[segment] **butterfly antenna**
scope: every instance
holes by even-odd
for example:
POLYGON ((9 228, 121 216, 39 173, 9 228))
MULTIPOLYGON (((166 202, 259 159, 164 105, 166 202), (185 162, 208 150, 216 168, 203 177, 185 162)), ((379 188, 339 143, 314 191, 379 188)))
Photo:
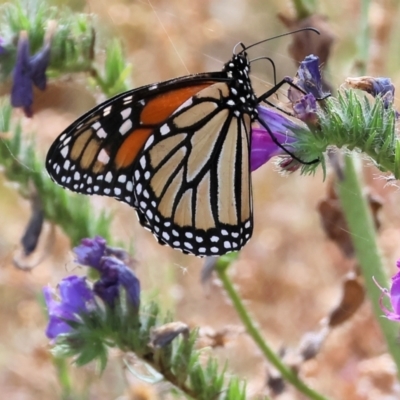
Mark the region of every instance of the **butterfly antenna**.
POLYGON ((242 42, 240 42, 236 44, 233 49, 233 54, 236 54, 236 49, 240 44, 242 47, 242 51, 241 51, 237 54, 241 54, 244 50, 245 52, 246 47, 245 46, 242 42))
POLYGON ((274 62, 270 57, 262 56, 264 57, 260 57, 250 60, 250 64, 256 61, 261 60, 268 60, 270 62, 273 69, 273 73, 274 85, 275 86, 277 82, 276 77, 276 67, 274 62))
MULTIPOLYGON (((262 40, 242 49, 238 54, 240 54, 249 49, 265 42, 279 38, 297 33, 305 31, 310 31, 320 34, 320 32, 315 28, 311 27, 308 27, 297 30, 296 30, 282 34, 266 39, 262 40)), ((236 44, 235 48, 235 50, 237 46, 236 44)))

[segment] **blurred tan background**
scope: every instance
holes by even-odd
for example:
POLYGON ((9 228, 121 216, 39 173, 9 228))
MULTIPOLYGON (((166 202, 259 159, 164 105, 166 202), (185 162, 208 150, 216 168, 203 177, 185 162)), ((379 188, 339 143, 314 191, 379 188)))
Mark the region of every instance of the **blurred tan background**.
MULTIPOLYGON (((354 266, 326 236, 321 226, 317 206, 326 195, 331 172, 324 183, 321 171, 311 178, 295 174, 283 178, 271 162, 253 173, 255 231, 252 239, 230 271, 236 284, 269 343, 276 349, 296 347, 304 333, 318 330, 321 321, 340 299, 342 278, 354 266)), ((197 72, 219 70, 231 56, 234 45, 240 41, 249 44, 288 31, 276 17, 278 12, 290 17, 293 12, 289 2, 252 0, 162 0, 140 1, 73 0, 60 3, 94 14, 95 27, 99 28, 99 47, 111 36, 122 37, 129 62, 133 65, 131 77, 132 87, 197 72)), ((32 271, 20 271, 13 266, 12 259, 17 255, 19 242, 30 214, 30 206, 0 174, 0 385, 2 398, 22 400, 59 398, 60 390, 44 331, 46 324, 45 311, 38 301, 43 285, 56 285, 65 275, 84 273, 74 266, 70 243, 58 228, 50 255, 32 271)), ((158 245, 150 233, 140 228, 133 209, 114 200, 95 197, 91 200, 96 211, 106 208, 113 213, 113 230, 115 237, 135 249, 134 255, 138 262, 137 273, 142 283, 144 300, 157 300, 164 310, 173 312, 178 320, 217 331, 227 329, 224 346, 203 352, 228 361, 230 371, 248 380, 248 398, 260 398, 269 392, 266 384, 268 367, 253 343, 241 330, 239 321, 218 283, 213 281, 204 287, 200 282, 201 260, 158 245)), ((385 354, 385 347, 378 327, 371 314, 370 306, 366 300, 354 317, 333 331, 318 356, 302 365, 301 375, 311 385, 333 399, 363 400, 400 398, 391 361, 385 354)), ((36 132, 37 150, 44 158, 50 143, 69 123, 102 99, 89 90, 85 75, 71 75, 50 83, 47 92, 35 94, 34 119, 23 119, 24 133, 36 132)), ((104 375, 99 378, 93 365, 77 370, 71 368, 75 390, 85 399, 146 399, 169 398, 165 385, 147 386, 122 369, 121 354, 113 352, 104 375)), ((356 72, 357 35, 360 28, 360 1, 321 2, 319 12, 327 16, 329 25, 337 38, 327 65, 327 80, 336 88, 356 72)), ((398 2, 394 1, 372 1, 370 19, 371 37, 370 62, 367 68, 369 74, 391 77, 395 85, 400 83, 399 15, 398 2)), ((379 171, 367 165, 365 171, 367 190, 381 197, 384 204, 379 216, 381 224, 379 239, 390 276, 395 272, 395 260, 400 257, 400 194, 397 186, 387 186, 379 171)), ((251 50, 252 57, 269 55, 276 63, 278 79, 294 75, 296 68, 287 51, 291 37, 275 40, 251 50)), ((252 78, 256 92, 261 93, 271 87, 273 80, 270 64, 264 62, 254 63, 252 78)), ((289 389, 277 399, 302 399, 289 389)), ((46 243, 42 243, 40 250, 45 251, 46 243)))

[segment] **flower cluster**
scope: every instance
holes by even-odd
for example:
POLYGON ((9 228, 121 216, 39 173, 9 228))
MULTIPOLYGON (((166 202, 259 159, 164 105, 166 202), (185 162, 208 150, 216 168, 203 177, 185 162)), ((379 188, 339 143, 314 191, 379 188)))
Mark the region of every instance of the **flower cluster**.
POLYGON ((83 239, 80 245, 74 248, 76 263, 96 269, 101 277, 91 286, 85 277, 71 276, 63 279, 59 285, 60 300, 53 299, 56 293, 51 287, 44 288, 44 294, 49 316, 49 321, 46 333, 50 339, 56 339, 59 335, 71 333, 82 320, 90 314, 101 318, 102 309, 95 298, 100 298, 106 307, 111 310, 115 309, 117 303, 121 298, 121 289, 125 289, 127 305, 133 313, 137 314, 140 306, 140 282, 131 269, 120 259, 115 255, 121 255, 125 256, 124 252, 117 253, 113 248, 107 246, 105 240, 99 236, 92 239, 83 239))
POLYGON ((93 292, 89 287, 85 277, 69 276, 61 281, 58 287, 60 295, 60 301, 55 300, 56 292, 52 287, 45 287, 43 291, 49 315, 49 322, 46 331, 47 337, 54 340, 57 336, 71 332, 73 329, 71 322, 75 322, 79 323, 81 321, 80 314, 88 314, 96 309, 96 304, 93 292))
POLYGON ((319 68, 319 61, 318 57, 312 55, 305 58, 299 67, 295 80, 287 79, 290 86, 288 93, 288 97, 291 103, 294 115, 299 121, 297 122, 270 108, 260 105, 257 107, 258 113, 262 127, 252 127, 251 140, 251 153, 250 162, 252 171, 257 169, 273 157, 279 155, 284 156, 288 156, 280 163, 280 167, 291 172, 298 168, 298 164, 294 167, 292 162, 291 151, 293 151, 293 144, 297 142, 296 132, 302 129, 306 129, 304 124, 311 126, 316 125, 317 115, 317 100, 326 98, 329 94, 324 92, 322 86, 322 79, 319 68))

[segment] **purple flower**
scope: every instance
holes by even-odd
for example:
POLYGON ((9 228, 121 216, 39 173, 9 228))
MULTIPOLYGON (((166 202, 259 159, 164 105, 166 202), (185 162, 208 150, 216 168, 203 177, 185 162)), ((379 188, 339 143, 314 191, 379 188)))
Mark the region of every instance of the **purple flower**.
POLYGON ((115 302, 119 295, 121 286, 125 289, 128 301, 128 303, 138 310, 140 303, 140 282, 134 273, 121 261, 113 257, 103 257, 101 264, 101 276, 94 286, 94 292, 107 304, 114 308, 115 302))
MULTIPOLYGON (((301 62, 297 72, 295 80, 295 84, 303 90, 307 94, 312 94, 315 99, 322 99, 327 97, 328 93, 325 93, 323 89, 322 77, 320 72, 319 63, 319 58, 313 55, 309 55, 301 62)), ((290 88, 289 93, 289 98, 293 103, 299 100, 295 98, 292 100, 291 96, 299 96, 298 91, 293 90, 293 88, 290 88)))
POLYGON ((365 91, 370 94, 374 97, 380 96, 384 103, 384 107, 387 108, 393 103, 394 99, 395 88, 390 79, 383 77, 376 78, 368 76, 361 76, 363 77, 351 78, 347 78, 346 83, 351 87, 365 91))
POLYGON ((18 44, 16 62, 13 74, 13 83, 11 93, 11 103, 13 107, 22 107, 27 117, 32 117, 33 89, 30 74, 30 48, 27 33, 24 31, 21 32, 18 44))
POLYGON ((47 83, 46 70, 49 64, 50 60, 50 44, 46 43, 39 52, 30 58, 31 78, 32 81, 35 86, 42 91, 46 89, 47 83))
POLYGON ((46 43, 38 53, 31 57, 29 39, 26 31, 22 31, 19 38, 17 51, 16 62, 13 73, 13 81, 11 93, 11 103, 13 107, 22 107, 26 116, 30 118, 33 114, 32 110, 33 98, 33 84, 41 90, 45 90, 47 81, 46 78, 46 72, 50 59, 50 43, 46 43))
MULTIPOLYGON (((390 291, 386 289, 381 287, 375 280, 375 282, 382 292, 380 299, 380 306, 382 310, 387 318, 393 321, 400 321, 400 271, 392 277, 392 283, 390 291), (390 300, 392 310, 389 310, 383 303, 384 297, 388 297, 390 300)), ((400 269, 400 259, 397 262, 397 267, 400 269)))
POLYGON ((309 125, 316 125, 318 121, 317 118, 317 106, 316 99, 313 94, 309 93, 309 94, 302 96, 297 102, 293 103, 293 109, 295 116, 301 120, 309 125))
POLYGON ((271 159, 274 156, 287 154, 283 148, 289 147, 292 143, 296 142, 296 137, 292 134, 301 127, 291 120, 280 114, 272 109, 267 108, 263 106, 258 106, 257 108, 260 118, 270 130, 270 134, 264 127, 252 128, 251 137, 251 148, 250 161, 251 171, 254 171, 271 159), (277 142, 283 146, 281 147, 274 141, 273 136, 277 142))
POLYGON ((317 113, 317 99, 325 99, 330 94, 324 92, 322 79, 319 66, 319 58, 313 55, 309 55, 301 62, 297 72, 296 77, 293 82, 300 90, 296 89, 296 87, 290 86, 288 93, 288 97, 293 107, 294 115, 301 120, 310 126, 314 126, 318 123, 317 113))
POLYGON ((129 304, 138 310, 140 303, 140 282, 132 270, 130 270, 124 261, 128 259, 125 252, 119 249, 109 248, 106 244, 106 240, 98 236, 93 239, 88 238, 82 240, 80 245, 74 248, 77 263, 94 268, 100 272, 100 279, 94 285, 94 293, 98 296, 107 304, 112 307, 115 307, 115 302, 119 296, 121 287, 125 289, 129 304))
POLYGON ((47 338, 53 339, 62 334, 68 333, 73 330, 72 326, 66 321, 77 322, 81 322, 80 315, 89 313, 95 309, 96 305, 93 293, 86 283, 86 279, 82 277, 71 276, 62 280, 59 285, 60 300, 55 300, 56 291, 49 287, 45 287, 43 291, 49 315, 49 322, 46 331, 47 338))
POLYGON ((87 238, 81 240, 81 244, 73 249, 76 256, 75 262, 81 265, 89 266, 98 270, 100 269, 100 264, 101 258, 105 255, 106 247, 106 240, 99 236, 97 236, 93 239, 87 238))

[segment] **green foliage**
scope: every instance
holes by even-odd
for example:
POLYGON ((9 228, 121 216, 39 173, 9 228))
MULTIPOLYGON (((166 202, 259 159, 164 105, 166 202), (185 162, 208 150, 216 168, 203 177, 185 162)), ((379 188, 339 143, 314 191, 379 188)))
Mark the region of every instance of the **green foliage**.
POLYGON ((227 379, 225 369, 220 371, 217 361, 209 356, 206 362, 201 362, 206 356, 194 348, 198 334, 195 330, 187 338, 178 337, 164 347, 154 347, 150 344, 152 331, 166 323, 170 322, 170 318, 161 318, 159 314, 159 307, 154 303, 142 307, 140 313, 133 318, 121 298, 120 304, 112 309, 108 307, 99 307, 89 314, 81 315, 82 322, 69 322, 73 330, 67 334, 60 335, 53 350, 56 357, 73 357, 76 365, 81 366, 95 360, 99 363, 100 369, 104 369, 106 365, 108 348, 117 347, 124 351, 132 351, 155 370, 162 374, 164 378, 191 398, 202 400, 217 399, 245 399, 245 386, 236 378, 227 379))
POLYGON ((83 237, 91 237, 99 234, 110 241, 109 225, 111 217, 105 213, 101 213, 99 217, 95 217, 88 197, 76 195, 66 191, 53 183, 45 171, 44 163, 39 160, 32 139, 24 138, 20 123, 11 124, 11 106, 4 102, 0 106, 0 135, 4 136, 0 139, 0 163, 4 168, 4 173, 7 179, 19 184, 18 189, 23 197, 28 198, 31 190, 29 186, 32 182, 41 199, 46 219, 59 225, 70 238, 73 244, 78 244, 83 237))
POLYGON ((348 150, 362 152, 370 157, 381 171, 391 171, 397 179, 399 175, 396 156, 398 160, 398 143, 395 132, 396 111, 391 107, 386 108, 381 98, 370 100, 365 95, 359 96, 356 90, 347 90, 338 93, 337 99, 332 97, 325 100, 318 114, 319 124, 310 135, 310 130, 299 130, 296 134, 298 140, 294 145, 297 155, 302 159, 306 160, 319 159, 319 163, 302 166, 302 173, 313 173, 320 164, 325 169, 324 153, 331 147, 344 148, 348 150))
POLYGON ((128 78, 132 67, 125 60, 120 40, 115 39, 106 45, 106 55, 104 69, 104 73, 100 73, 94 64, 96 51, 96 40, 95 19, 92 15, 80 13, 74 13, 66 7, 49 6, 45 0, 19 0, 14 3, 6 3, 0 7, 0 37, 4 40, 6 52, 0 58, 0 82, 4 81, 9 78, 15 64, 17 43, 20 31, 27 31, 31 49, 31 54, 35 54, 43 45, 46 40, 51 42, 51 59, 47 74, 51 77, 57 77, 65 73, 88 72, 92 78, 92 82, 99 86, 104 94, 111 96, 128 89, 128 78))
POLYGON ((2 37, 11 42, 16 42, 20 31, 27 31, 30 39, 31 49, 35 53, 41 47, 44 40, 47 21, 56 18, 57 14, 56 9, 48 6, 45 2, 36 0, 35 1, 21 0, 20 1, 8 2, 1 6, 0 13, 1 28, 0 32, 2 37))
POLYGON ((115 39, 109 43, 106 49, 106 59, 103 74, 96 73, 93 78, 94 82, 99 85, 104 94, 110 97, 129 89, 126 83, 131 71, 131 66, 127 64, 124 58, 122 46, 119 40, 115 39))

